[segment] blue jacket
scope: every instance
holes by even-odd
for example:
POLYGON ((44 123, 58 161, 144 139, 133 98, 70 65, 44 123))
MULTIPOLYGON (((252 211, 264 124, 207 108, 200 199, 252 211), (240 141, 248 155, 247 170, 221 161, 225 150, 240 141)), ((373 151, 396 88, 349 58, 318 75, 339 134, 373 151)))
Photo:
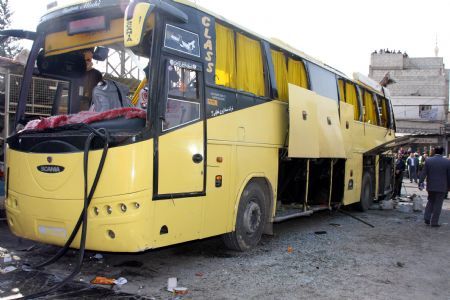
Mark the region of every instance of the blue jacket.
POLYGON ((426 179, 427 184, 427 191, 447 193, 450 187, 450 160, 449 160, 437 154, 432 157, 427 159, 420 175, 419 185, 426 179))

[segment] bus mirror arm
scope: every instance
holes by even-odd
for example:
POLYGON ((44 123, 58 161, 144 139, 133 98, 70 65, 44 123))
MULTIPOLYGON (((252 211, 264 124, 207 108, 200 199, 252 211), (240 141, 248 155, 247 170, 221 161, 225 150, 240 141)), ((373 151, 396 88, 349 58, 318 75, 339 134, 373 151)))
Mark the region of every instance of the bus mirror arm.
POLYGON ((0 30, 0 38, 2 42, 6 39, 11 37, 15 38, 33 40, 33 42, 36 38, 36 32, 22 30, 12 29, 8 29, 6 30, 0 30))

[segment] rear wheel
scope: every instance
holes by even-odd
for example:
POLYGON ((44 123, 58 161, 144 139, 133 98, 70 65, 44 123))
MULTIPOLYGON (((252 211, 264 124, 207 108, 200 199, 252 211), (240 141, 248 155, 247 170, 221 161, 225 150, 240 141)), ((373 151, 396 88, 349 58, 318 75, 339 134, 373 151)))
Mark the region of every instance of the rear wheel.
POLYGON ((255 181, 251 181, 246 187, 241 196, 238 208, 235 231, 224 235, 223 238, 226 246, 230 249, 240 251, 246 251, 257 245, 261 238, 267 218, 267 212, 266 205, 268 198, 267 190, 262 183, 255 181))
POLYGON ((361 211, 365 211, 369 209, 369 208, 373 203, 373 197, 372 182, 372 178, 370 174, 371 173, 365 172, 363 175, 361 191, 361 196, 360 201, 358 205, 358 209, 361 211))

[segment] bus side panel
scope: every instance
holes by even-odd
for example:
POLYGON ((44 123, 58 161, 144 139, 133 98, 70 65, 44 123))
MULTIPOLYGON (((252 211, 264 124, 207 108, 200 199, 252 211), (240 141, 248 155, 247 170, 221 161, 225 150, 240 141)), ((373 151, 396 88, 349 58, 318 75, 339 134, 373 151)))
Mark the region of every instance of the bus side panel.
POLYGON ((353 140, 352 135, 353 137, 355 131, 353 119, 354 119, 354 110, 353 105, 340 101, 340 106, 341 129, 345 151, 347 157, 351 157, 353 148, 353 140))
POLYGON ((339 118, 338 105, 334 100, 321 96, 314 92, 289 84, 289 122, 289 157, 310 158, 345 158, 346 156, 339 118))
POLYGON ((317 105, 314 98, 314 93, 307 90, 291 84, 289 84, 289 140, 288 153, 289 157, 304 158, 316 158, 320 156, 319 147, 320 143, 319 141, 320 137, 319 133, 317 105))
POLYGON ((362 154, 358 153, 353 153, 350 158, 346 159, 345 170, 345 186, 343 204, 347 205, 358 202, 360 201, 361 187, 362 175, 362 171, 363 167, 362 166, 363 158, 362 154))
POLYGON ((228 144, 208 144, 208 161, 206 193, 206 197, 204 201, 204 207, 203 212, 201 234, 202 238, 221 234, 227 231, 231 217, 230 208, 231 210, 230 191, 235 179, 230 174, 231 157, 232 149, 232 145, 228 144), (221 176, 221 181, 216 180, 216 176, 221 176))
POLYGON ((154 237, 154 243, 155 247, 161 247, 174 244, 201 238, 200 237, 200 229, 202 213, 202 204, 205 197, 191 197, 187 198, 178 198, 153 201, 155 214, 154 215, 154 223, 151 236, 154 237))
MULTIPOLYGON (((237 212, 241 195, 247 184, 252 178, 265 178, 270 184, 269 188, 272 192, 271 199, 276 200, 278 172, 278 149, 269 147, 257 147, 238 145, 236 148, 236 158, 237 156, 234 172, 236 179, 235 191, 231 194, 234 195, 233 218, 232 228, 228 231, 233 231, 235 227, 237 212)), ((270 211, 270 215, 274 214, 270 211)))

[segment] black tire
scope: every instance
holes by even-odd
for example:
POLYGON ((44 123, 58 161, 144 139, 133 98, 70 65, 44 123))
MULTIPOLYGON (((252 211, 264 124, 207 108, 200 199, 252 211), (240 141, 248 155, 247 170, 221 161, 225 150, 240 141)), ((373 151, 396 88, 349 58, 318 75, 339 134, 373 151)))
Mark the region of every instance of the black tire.
POLYGON ((357 206, 357 208, 361 211, 367 211, 369 208, 373 203, 373 190, 372 177, 369 172, 364 172, 362 180, 361 192, 361 196, 360 201, 357 206))
POLYGON ((227 234, 223 235, 223 240, 227 248, 238 251, 246 251, 257 245, 261 238, 267 218, 268 191, 264 184, 258 181, 254 180, 247 185, 242 194, 239 203, 236 221, 235 231, 227 234))

